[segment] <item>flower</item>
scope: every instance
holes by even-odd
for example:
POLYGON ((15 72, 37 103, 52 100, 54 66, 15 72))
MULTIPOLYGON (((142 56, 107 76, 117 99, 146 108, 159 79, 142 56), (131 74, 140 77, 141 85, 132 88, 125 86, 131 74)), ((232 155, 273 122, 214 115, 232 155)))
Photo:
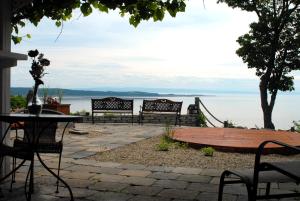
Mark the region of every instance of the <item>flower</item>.
POLYGON ((35 81, 35 85, 39 86, 37 85, 43 84, 43 81, 40 79, 47 73, 44 73, 44 66, 48 66, 50 65, 50 61, 48 59, 44 58, 44 54, 38 52, 40 51, 36 50, 31 50, 29 51, 28 52, 28 56, 32 58, 32 63, 31 70, 29 71, 31 75, 35 81))

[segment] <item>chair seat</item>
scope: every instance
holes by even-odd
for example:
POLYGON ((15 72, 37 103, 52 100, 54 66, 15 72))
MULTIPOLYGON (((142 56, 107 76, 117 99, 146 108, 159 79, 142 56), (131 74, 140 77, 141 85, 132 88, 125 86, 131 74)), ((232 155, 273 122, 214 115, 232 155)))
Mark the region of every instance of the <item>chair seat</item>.
MULTIPOLYGON (((57 142, 39 142, 37 149, 38 152, 41 153, 60 153, 62 150, 63 145, 61 141, 57 142)), ((23 141, 23 140, 16 139, 15 141, 14 139, 14 147, 18 148, 22 148, 30 146, 29 145, 28 143, 23 141)))
POLYGON ((300 161, 287 161, 283 162, 266 162, 262 163, 262 166, 264 166, 268 168, 276 169, 277 171, 282 172, 282 173, 287 175, 292 178, 293 178, 294 182, 300 182, 300 161))
MULTIPOLYGON (((285 182, 293 182, 294 180, 276 171, 260 171, 259 174, 259 183, 285 182)), ((234 176, 232 178, 240 179, 246 183, 253 184, 253 180, 254 170, 252 169, 243 169, 245 170, 240 170, 228 171, 231 172, 234 176)))
POLYGON ((12 147, 2 144, 0 146, 0 155, 1 157, 5 156, 9 156, 17 158, 22 159, 30 160, 33 156, 33 153, 28 151, 28 148, 24 147, 12 147))

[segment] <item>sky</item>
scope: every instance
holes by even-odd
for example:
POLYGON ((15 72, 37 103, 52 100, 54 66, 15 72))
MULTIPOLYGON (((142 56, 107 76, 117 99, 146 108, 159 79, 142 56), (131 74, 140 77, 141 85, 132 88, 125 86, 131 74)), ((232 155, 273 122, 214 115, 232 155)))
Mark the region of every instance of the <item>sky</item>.
MULTIPOLYGON (((51 61, 51 65, 45 69, 47 73, 43 78, 46 87, 77 89, 122 90, 165 91, 177 91, 189 93, 200 91, 221 91, 258 92, 258 79, 255 75, 254 71, 249 69, 235 53, 239 46, 236 39, 249 31, 249 24, 257 19, 256 14, 230 8, 225 4, 218 4, 214 1, 205 1, 205 5, 201 0, 188 0, 185 13, 178 13, 176 19, 166 15, 162 22, 144 21, 136 28, 130 25, 127 17, 120 17, 118 11, 111 11, 107 14, 94 11, 92 15, 85 17, 81 16, 79 12, 75 12, 71 21, 65 22, 62 30, 56 27, 54 22, 46 19, 41 22, 37 28, 30 24, 22 29, 22 34, 31 34, 32 38, 23 40, 21 44, 13 45, 13 51, 26 54, 28 50, 37 49, 44 54, 51 61)), ((29 87, 33 86, 33 80, 30 76, 29 71, 31 63, 30 59, 26 61, 21 61, 12 71, 12 87, 29 87)), ((296 79, 296 92, 300 90, 300 74, 294 74, 296 79)))

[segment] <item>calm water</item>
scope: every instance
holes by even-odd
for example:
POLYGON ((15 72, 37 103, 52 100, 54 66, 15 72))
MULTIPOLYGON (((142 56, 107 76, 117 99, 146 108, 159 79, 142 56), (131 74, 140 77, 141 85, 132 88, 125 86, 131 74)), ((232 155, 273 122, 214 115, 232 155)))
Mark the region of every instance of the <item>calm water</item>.
MULTIPOLYGON (((263 126, 262 114, 258 94, 220 94, 213 96, 201 96, 200 98, 209 110, 218 118, 223 121, 226 120, 232 121, 236 125, 246 126, 248 127, 263 126)), ((273 121, 277 129, 289 129, 293 124, 291 123, 295 120, 300 120, 299 104, 300 102, 300 95, 278 95, 273 113, 273 121)), ((66 97, 63 98, 63 103, 71 104, 71 112, 82 111, 82 110, 91 111, 91 97, 66 97)), ((194 103, 194 97, 159 97, 161 98, 165 98, 176 101, 183 101, 182 114, 186 114, 188 105, 194 103)), ((134 99, 134 113, 137 114, 142 103, 143 99, 155 99, 155 97, 139 97, 134 99)), ((131 96, 126 98, 132 98, 131 96)))

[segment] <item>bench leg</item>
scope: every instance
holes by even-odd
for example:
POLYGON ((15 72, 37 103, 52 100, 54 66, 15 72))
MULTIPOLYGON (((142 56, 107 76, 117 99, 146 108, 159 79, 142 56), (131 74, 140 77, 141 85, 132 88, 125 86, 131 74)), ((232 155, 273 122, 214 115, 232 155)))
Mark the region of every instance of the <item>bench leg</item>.
POLYGON ((132 124, 133 126, 133 112, 131 116, 132 124))
POLYGON ((142 125, 143 125, 143 114, 141 112, 139 115, 139 124, 142 125))

